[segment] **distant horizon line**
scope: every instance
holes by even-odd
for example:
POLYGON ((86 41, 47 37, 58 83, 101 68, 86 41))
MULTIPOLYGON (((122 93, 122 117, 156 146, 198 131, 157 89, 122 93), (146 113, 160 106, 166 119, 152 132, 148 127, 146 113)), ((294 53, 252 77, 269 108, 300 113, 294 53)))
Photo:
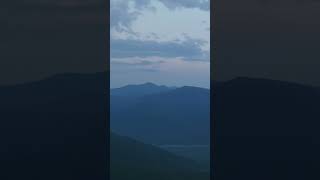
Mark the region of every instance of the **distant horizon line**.
MULTIPOLYGON (((41 77, 38 79, 27 80, 23 81, 0 84, 0 88, 7 87, 17 86, 21 85, 25 85, 31 83, 35 83, 43 81, 59 76, 78 75, 82 75, 80 76, 87 75, 93 75, 109 73, 106 71, 97 71, 95 72, 68 72, 58 73, 50 75, 43 77, 41 77)), ((246 79, 265 80, 282 82, 295 84, 299 85, 312 87, 317 88, 319 88, 320 86, 315 84, 310 83, 306 83, 294 81, 277 79, 260 77, 236 76, 238 77, 236 77, 220 80, 210 80, 210 83, 217 82, 221 83, 243 78, 246 79)), ((189 85, 181 85, 177 86, 173 85, 165 85, 153 83, 159 86, 176 87, 190 86, 195 87, 210 89, 210 84, 209 87, 205 86, 189 85)), ((126 86, 127 85, 119 86, 111 86, 111 82, 110 85, 110 89, 114 89, 119 88, 126 86)), ((140 85, 145 83, 141 83, 139 84, 126 84, 129 85, 140 85)), ((144 82, 147 83, 149 82, 144 82)))
POLYGON ((160 84, 148 81, 147 82, 137 83, 128 84, 119 86, 111 87, 110 85, 110 89, 114 89, 123 88, 127 86, 139 86, 143 85, 150 84, 157 86, 161 86, 159 87, 164 86, 170 88, 176 88, 189 87, 193 87, 206 89, 210 90, 210 87, 199 86, 193 85, 178 85, 180 86, 172 85, 172 86, 170 85, 160 84))

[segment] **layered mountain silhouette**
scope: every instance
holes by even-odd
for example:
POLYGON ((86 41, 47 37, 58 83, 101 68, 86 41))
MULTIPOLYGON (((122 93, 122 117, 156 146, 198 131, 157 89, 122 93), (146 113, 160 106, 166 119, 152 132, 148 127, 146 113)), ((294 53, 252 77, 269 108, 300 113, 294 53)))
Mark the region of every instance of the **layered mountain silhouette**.
MULTIPOLYGON (((149 145, 152 144, 159 148, 161 146, 162 151, 168 151, 178 156, 193 160, 198 164, 199 168, 203 174, 197 178, 201 178, 204 174, 209 179, 209 157, 210 129, 210 91, 207 89, 189 86, 179 87, 172 87, 162 86, 151 83, 136 85, 129 85, 119 88, 111 89, 111 117, 110 122, 112 131, 131 138, 149 145), (168 148, 171 145, 181 148, 168 148), (205 145, 200 148, 196 145, 205 145)), ((153 159, 147 156, 151 153, 140 154, 148 159, 153 159)), ((162 162, 162 158, 153 161, 156 162, 162 162)), ((182 166, 183 162, 179 161, 177 165, 182 166)), ((173 179, 184 177, 180 175, 173 179)), ((158 168, 154 168, 154 170, 147 170, 151 172, 158 168)), ((185 169, 185 173, 190 171, 185 169)))
POLYGON ((177 88, 170 88, 163 86, 159 86, 149 83, 140 85, 128 86, 118 89, 111 90, 111 129, 119 134, 131 137, 149 144, 155 144, 159 145, 170 144, 180 144, 188 145, 203 144, 208 145, 210 137, 210 93, 209 89, 188 86, 177 88), (136 91, 141 92, 139 97, 136 96, 136 91), (144 92, 145 89, 152 89, 152 91, 144 92))
POLYGON ((120 112, 124 109, 134 105, 136 103, 138 99, 144 96, 163 92, 166 92, 173 88, 165 86, 159 86, 155 84, 151 83, 144 83, 146 84, 134 85, 128 85, 123 87, 111 89, 110 92, 110 100, 111 104, 110 108, 112 113, 116 112, 120 112))

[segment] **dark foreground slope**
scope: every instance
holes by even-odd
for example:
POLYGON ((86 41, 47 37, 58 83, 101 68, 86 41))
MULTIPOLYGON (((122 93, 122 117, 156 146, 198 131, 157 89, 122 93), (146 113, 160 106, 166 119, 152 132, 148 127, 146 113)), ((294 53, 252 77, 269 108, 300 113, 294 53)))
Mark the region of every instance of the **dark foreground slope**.
POLYGON ((213 109, 214 129, 215 154, 214 158, 215 168, 215 176, 217 180, 230 180, 239 179, 254 180, 258 179, 263 180, 267 180, 271 179, 278 180, 319 179, 320 162, 319 149, 320 135, 319 131, 320 125, 320 94, 318 88, 278 81, 259 79, 238 78, 227 82, 213 84, 213 109))
POLYGON ((54 180, 59 179, 64 180, 69 180, 106 179, 106 168, 107 164, 106 157, 106 125, 107 117, 106 113, 108 97, 106 90, 106 76, 102 74, 82 75, 78 74, 58 75, 50 78, 35 82, 13 86, 0 88, 0 166, 1 172, 0 179, 24 179, 27 177, 35 180, 40 179, 54 180))
POLYGON ((110 164, 111 172, 111 180, 133 180, 131 179, 147 180, 151 179, 154 180, 209 180, 209 172, 202 172, 199 167, 195 162, 172 154, 157 147, 150 145, 145 144, 129 138, 112 134, 111 135, 111 142, 110 140, 111 148, 111 160, 110 164))

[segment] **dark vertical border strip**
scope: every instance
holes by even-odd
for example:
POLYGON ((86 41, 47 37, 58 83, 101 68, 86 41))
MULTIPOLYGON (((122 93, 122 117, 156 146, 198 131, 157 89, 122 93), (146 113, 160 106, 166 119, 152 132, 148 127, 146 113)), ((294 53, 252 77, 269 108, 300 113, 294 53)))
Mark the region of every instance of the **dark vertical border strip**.
POLYGON ((215 47, 216 47, 213 34, 214 34, 215 28, 214 23, 215 11, 214 4, 215 0, 210 0, 210 136, 211 134, 210 141, 210 179, 214 179, 215 173, 214 159, 216 159, 215 142, 215 130, 216 126, 215 125, 213 105, 213 96, 214 86, 213 82, 215 58, 215 47))
POLYGON ((110 178, 110 0, 105 0, 106 4, 107 16, 106 19, 106 35, 105 33, 106 39, 106 51, 107 51, 105 59, 106 64, 104 65, 107 67, 106 70, 107 79, 106 86, 106 95, 107 99, 106 114, 106 134, 105 132, 106 138, 106 151, 107 149, 106 156, 106 176, 109 180, 110 178))

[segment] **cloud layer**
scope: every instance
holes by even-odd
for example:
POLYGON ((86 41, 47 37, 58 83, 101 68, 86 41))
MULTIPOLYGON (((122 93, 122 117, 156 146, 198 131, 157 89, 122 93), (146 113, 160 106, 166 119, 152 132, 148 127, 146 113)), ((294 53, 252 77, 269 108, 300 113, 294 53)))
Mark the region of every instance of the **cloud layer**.
POLYGON ((209 46, 209 32, 205 30, 209 26, 209 1, 196 0, 111 0, 111 39, 110 43, 111 47, 110 51, 111 55, 111 87, 117 87, 129 84, 137 84, 147 82, 152 82, 174 86, 191 85, 205 87, 209 87, 210 81, 210 66, 208 46, 209 46))
MULTIPOLYGON (((111 0, 111 32, 114 32, 118 35, 111 34, 111 57, 114 58, 141 57, 155 56, 164 57, 180 57, 186 60, 209 60, 209 54, 208 50, 204 50, 203 46, 208 46, 208 40, 199 39, 190 37, 180 30, 178 30, 174 27, 172 27, 172 34, 181 34, 175 38, 177 39, 162 39, 157 33, 153 32, 145 34, 143 38, 140 34, 132 29, 132 24, 141 16, 146 15, 145 12, 158 10, 159 6, 163 6, 171 11, 180 11, 181 8, 196 8, 205 11, 209 11, 209 1, 197 0, 178 0, 174 1, 168 0, 141 0, 137 1, 119 0, 111 0), (144 38, 151 37, 148 39, 144 38)), ((159 28, 170 29, 170 24, 162 26, 158 24, 159 28)), ((188 12, 188 15, 192 15, 192 12, 188 12)), ((180 23, 188 24, 188 22, 182 22, 180 23)), ((200 24, 203 20, 199 20, 200 24)), ((150 22, 149 24, 145 26, 150 26, 150 22)), ((161 13, 157 15, 161 16, 161 13)), ((188 25, 192 27, 192 24, 188 25)), ((145 28, 139 28, 143 30, 145 28)))
MULTIPOLYGON (((151 6, 152 0, 134 0, 136 1, 130 0, 111 0, 110 6, 110 10, 111 18, 110 20, 111 28, 114 28, 119 31, 130 31, 130 28, 132 21, 136 20, 141 13, 142 10, 154 10, 154 7, 151 6)), ((210 1, 208 0, 159 0, 157 1, 163 3, 166 7, 172 10, 174 10, 178 8, 198 8, 202 10, 208 11, 210 8, 210 1)))
POLYGON ((210 62, 206 61, 186 61, 179 58, 172 58, 152 57, 140 58, 137 57, 133 58, 129 58, 113 59, 112 61, 117 64, 112 63, 111 70, 111 86, 114 88, 123 86, 129 84, 139 84, 147 82, 153 82, 158 84, 162 84, 172 86, 178 86, 187 85, 203 87, 208 88, 210 87, 210 62))
POLYGON ((114 58, 137 57, 159 56, 162 57, 181 57, 186 60, 208 60, 208 54, 201 49, 201 45, 203 42, 197 40, 189 39, 185 41, 181 42, 160 42, 152 41, 130 40, 122 40, 120 39, 116 40, 112 39, 111 42, 111 57, 114 58))

